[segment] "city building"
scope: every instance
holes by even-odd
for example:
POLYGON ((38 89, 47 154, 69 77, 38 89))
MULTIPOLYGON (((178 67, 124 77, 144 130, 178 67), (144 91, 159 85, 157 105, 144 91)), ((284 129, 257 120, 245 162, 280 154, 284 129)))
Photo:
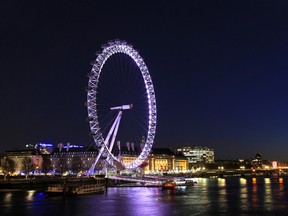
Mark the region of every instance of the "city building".
POLYGON ((261 154, 259 153, 257 153, 252 161, 253 167, 257 169, 258 168, 262 168, 263 166, 263 159, 261 154))
POLYGON ((16 149, 12 149, 6 150, 0 164, 4 164, 6 160, 10 160, 13 161, 13 166, 14 174, 29 174, 29 172, 38 172, 42 169, 43 159, 39 150, 31 147, 32 146, 27 146, 26 148, 16 149))
MULTIPOLYGON (((166 172, 180 172, 188 170, 188 161, 186 157, 182 155, 176 155, 168 148, 152 148, 147 160, 140 166, 144 172, 148 173, 159 172, 161 173, 166 172)), ((117 142, 117 147, 114 147, 113 154, 120 158, 124 163, 128 163, 133 161, 139 156, 144 145, 140 143, 140 146, 137 146, 132 143, 127 142, 126 145, 120 146, 120 142, 117 142)))
POLYGON ((146 173, 153 172, 184 172, 188 170, 188 162, 187 158, 182 155, 175 155, 173 151, 172 151, 168 148, 152 148, 151 152, 148 157, 148 162, 147 160, 148 165, 144 168, 146 173))
MULTIPOLYGON (((59 175, 66 174, 66 175, 71 174, 72 175, 84 173, 92 166, 98 153, 98 149, 94 147, 86 147, 79 145, 64 144, 60 143, 55 147, 51 144, 46 144, 26 145, 26 148, 9 150, 5 151, 3 158, 4 161, 8 158, 12 160, 15 167, 13 174, 19 175, 23 174, 23 170, 27 174, 46 173, 59 175), (26 169, 25 166, 25 159, 26 161, 26 169)), ((147 160, 140 166, 143 172, 149 173, 158 172, 156 173, 175 172, 185 172, 188 168, 188 161, 186 157, 180 154, 176 154, 168 148, 152 148, 147 160)), ((126 143, 126 145, 120 147, 116 146, 113 150, 113 154, 121 160, 126 163, 132 162, 138 157, 141 152, 142 145, 136 146, 132 143, 126 143)), ((100 160, 94 170, 104 171, 107 168, 105 164, 104 160, 100 160)))
POLYGON ((210 164, 214 163, 214 149, 213 149, 206 147, 201 147, 197 146, 193 147, 190 146, 186 147, 178 148, 176 151, 177 154, 182 153, 188 160, 189 165, 189 169, 193 168, 192 167, 201 165, 210 164))
MULTIPOLYGON (((50 158, 50 162, 51 164, 50 169, 53 173, 60 174, 67 173, 72 174, 76 174, 83 171, 89 170, 89 169, 92 165, 98 153, 97 149, 92 147, 88 147, 88 148, 81 145, 72 145, 68 143, 65 146, 61 143, 57 145, 57 146, 53 151, 48 157, 49 160, 50 158)), ((100 167, 103 164, 99 164, 100 167)))

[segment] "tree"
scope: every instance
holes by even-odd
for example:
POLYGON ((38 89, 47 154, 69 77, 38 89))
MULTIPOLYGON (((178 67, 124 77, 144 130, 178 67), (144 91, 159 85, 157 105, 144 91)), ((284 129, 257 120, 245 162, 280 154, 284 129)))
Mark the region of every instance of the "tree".
POLYGON ((80 172, 83 168, 83 163, 80 157, 73 157, 72 159, 72 163, 71 170, 75 173, 76 173, 80 172))
POLYGON ((22 161, 22 170, 26 175, 26 179, 27 177, 28 176, 30 172, 35 170, 35 167, 32 163, 32 161, 30 157, 25 157, 22 161))
POLYGON ((43 155, 42 170, 43 173, 45 173, 45 175, 50 171, 52 170, 52 163, 50 159, 47 155, 43 155))
POLYGON ((62 156, 59 158, 59 160, 57 166, 57 170, 59 170, 60 174, 62 174, 67 171, 67 161, 66 157, 62 156))
POLYGON ((9 175, 15 171, 15 162, 11 159, 7 157, 4 157, 2 161, 2 167, 4 175, 4 179, 6 179, 6 176, 9 175))

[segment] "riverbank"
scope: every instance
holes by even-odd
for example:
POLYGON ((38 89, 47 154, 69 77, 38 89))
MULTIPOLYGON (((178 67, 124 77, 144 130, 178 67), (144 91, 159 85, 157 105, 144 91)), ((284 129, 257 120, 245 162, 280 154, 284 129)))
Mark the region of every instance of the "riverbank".
MULTIPOLYGON (((0 179, 0 190, 5 190, 9 189, 14 190, 16 189, 21 190, 46 190, 50 184, 80 184, 95 180, 95 178, 93 177, 83 177, 77 178, 79 177, 51 177, 45 176, 47 177, 43 177, 23 178, 18 178, 0 179)), ((103 185, 105 180, 105 176, 101 176, 102 181, 103 179, 103 185)))
MULTIPOLYGON (((11 177, 5 180, 0 178, 0 191, 7 190, 46 190, 48 187, 48 185, 55 184, 64 184, 64 182, 71 184, 79 184, 85 182, 94 177, 71 177, 49 176, 34 176, 29 178, 21 177, 11 177)), ((261 176, 266 177, 287 177, 287 175, 280 175, 275 173, 267 172, 236 172, 226 171, 224 172, 208 172, 196 173, 187 175, 181 174, 175 175, 169 174, 158 176, 154 175, 142 177, 142 178, 151 180, 160 181, 167 178, 176 178, 180 177, 189 178, 222 178, 237 177, 242 178, 257 177, 261 176)), ((139 183, 135 180, 134 183, 131 181, 106 179, 104 175, 100 175, 106 188, 115 187, 159 187, 159 185, 152 185, 154 184, 147 185, 139 183)))

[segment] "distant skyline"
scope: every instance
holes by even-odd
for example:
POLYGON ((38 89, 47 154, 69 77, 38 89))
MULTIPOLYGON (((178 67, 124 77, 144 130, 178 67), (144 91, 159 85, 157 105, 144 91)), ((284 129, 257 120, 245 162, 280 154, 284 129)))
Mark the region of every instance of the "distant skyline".
POLYGON ((162 1, 150 3, 146 1, 119 1, 99 2, 91 0, 57 1, 41 1, 33 2, 7 1, 1 3, 0 12, 0 65, 1 77, 0 94, 1 98, 0 115, 1 138, 0 153, 6 149, 22 147, 30 143, 47 142, 55 144, 66 143, 88 145, 92 144, 87 116, 85 89, 88 83, 87 73, 91 70, 90 62, 96 58, 95 53, 101 50, 101 45, 110 40, 119 39, 127 41, 140 53, 149 69, 155 87, 158 115, 158 122, 154 147, 206 146, 214 148, 216 158, 229 159, 254 157, 258 152, 266 159, 288 161, 288 117, 287 113, 288 101, 288 63, 286 59, 288 52, 288 15, 286 11, 288 1, 227 1, 196 1, 170 2, 162 1))

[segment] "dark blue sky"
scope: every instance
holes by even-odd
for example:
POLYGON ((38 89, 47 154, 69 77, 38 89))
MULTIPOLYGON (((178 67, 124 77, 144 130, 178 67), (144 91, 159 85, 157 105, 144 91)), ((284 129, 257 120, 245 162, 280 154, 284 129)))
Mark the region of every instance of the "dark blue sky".
POLYGON ((155 147, 179 147, 185 145, 206 145, 215 149, 216 158, 251 158, 259 151, 264 158, 271 159, 288 160, 288 122, 287 107, 288 87, 287 83, 288 55, 288 24, 287 1, 244 0, 240 1, 170 1, 160 1, 152 3, 145 1, 105 1, 83 0, 49 1, 39 0, 22 2, 18 0, 0 2, 0 69, 1 73, 0 98, 1 153, 8 148, 22 147, 26 144, 47 141, 53 143, 91 144, 89 124, 85 120, 88 113, 84 104, 86 97, 85 88, 88 82, 86 75, 91 69, 90 62, 95 59, 95 52, 100 51, 103 44, 110 40, 117 39, 125 40, 137 49, 147 64, 155 87, 158 111, 158 121, 155 147))

